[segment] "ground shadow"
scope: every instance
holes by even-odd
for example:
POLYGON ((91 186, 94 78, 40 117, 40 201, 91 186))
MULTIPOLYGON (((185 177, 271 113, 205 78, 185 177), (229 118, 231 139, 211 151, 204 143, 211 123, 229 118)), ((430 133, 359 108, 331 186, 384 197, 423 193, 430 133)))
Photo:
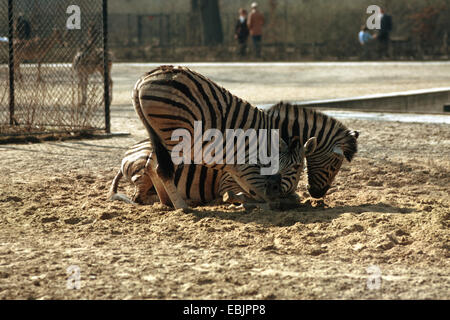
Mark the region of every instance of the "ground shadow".
POLYGON ((80 151, 98 152, 107 153, 116 150, 126 151, 128 148, 128 146, 120 146, 104 145, 97 143, 93 143, 70 141, 63 143, 57 142, 48 142, 32 149, 26 146, 20 147, 16 145, 12 146, 6 145, 0 145, 0 150, 13 150, 40 153, 59 155, 60 154, 66 154, 64 149, 70 149, 80 151), (61 150, 61 152, 52 152, 48 150, 52 148, 55 150, 61 150))
POLYGON ((255 223, 267 226, 277 226, 282 227, 291 226, 299 222, 303 224, 330 222, 345 213, 356 214, 360 214, 366 212, 387 213, 394 214, 407 214, 415 211, 411 208, 393 206, 382 202, 374 204, 367 204, 330 207, 315 207, 310 204, 302 204, 297 208, 286 211, 267 211, 256 209, 249 212, 241 211, 234 212, 218 210, 213 208, 209 211, 198 207, 189 210, 189 214, 195 215, 195 222, 205 218, 215 218, 225 220, 230 220, 243 223, 255 223))

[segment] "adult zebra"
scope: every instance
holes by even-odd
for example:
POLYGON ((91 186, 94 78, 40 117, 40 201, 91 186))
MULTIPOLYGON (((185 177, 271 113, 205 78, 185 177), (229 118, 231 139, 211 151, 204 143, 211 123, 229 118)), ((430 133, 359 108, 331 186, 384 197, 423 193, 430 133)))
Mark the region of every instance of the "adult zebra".
MULTIPOLYGON (((127 150, 123 159, 119 170, 112 182, 108 196, 109 200, 120 200, 130 203, 152 203, 160 200, 163 204, 170 205, 165 198, 159 199, 152 178, 153 172, 151 166, 147 166, 148 159, 153 156, 153 148, 148 138, 134 145, 127 150), (135 186, 135 192, 132 200, 117 192, 119 181, 123 176, 135 186)), ((174 183, 183 199, 188 202, 190 206, 207 203, 218 199, 223 200, 225 195, 239 199, 243 202, 252 202, 252 197, 239 186, 230 174, 221 170, 216 170, 205 166, 192 164, 188 165, 181 164, 175 167, 174 183)), ((282 144, 280 152, 280 167, 281 181, 272 181, 270 177, 266 176, 265 180, 258 179, 259 183, 266 184, 259 187, 273 193, 273 196, 282 198, 290 195, 290 191, 297 185, 303 166, 297 167, 297 163, 303 163, 306 156, 314 152, 316 144, 316 138, 310 138, 301 149, 296 145, 290 148, 282 144)), ((248 166, 244 169, 244 173, 260 177, 259 166, 248 166)))
POLYGON ((272 127, 279 128, 281 138, 286 139, 292 136, 299 136, 301 141, 306 141, 311 137, 317 137, 317 146, 314 152, 306 156, 308 183, 308 191, 313 198, 322 198, 327 192, 340 169, 344 159, 350 162, 357 151, 357 139, 359 135, 358 131, 350 130, 339 121, 316 110, 281 102, 266 110, 269 116, 272 120, 272 127))
MULTIPOLYGON (((251 180, 258 179, 253 174, 249 175, 243 174, 247 165, 237 165, 228 159, 235 159, 244 154, 245 163, 249 163, 250 149, 258 144, 259 149, 265 149, 265 154, 272 154, 273 148, 279 146, 278 141, 271 140, 270 120, 268 114, 233 95, 207 78, 195 72, 183 67, 162 66, 147 73, 137 82, 133 91, 133 101, 135 109, 148 132, 153 146, 156 157, 151 164, 154 168, 155 176, 153 180, 160 199, 165 190, 175 208, 181 208, 188 207, 177 191, 173 181, 174 167, 171 154, 178 141, 172 141, 172 135, 175 130, 184 129, 189 137, 195 137, 191 141, 190 150, 195 150, 187 156, 197 164, 201 164, 216 169, 228 172, 240 186, 256 200, 270 202, 270 197, 251 180), (220 151, 215 152, 215 162, 209 163, 202 159, 198 163, 195 154, 196 147, 195 122, 201 122, 201 133, 215 128, 225 136, 227 130, 246 130, 251 129, 257 132, 264 131, 268 137, 269 142, 261 143, 256 135, 247 137, 239 146, 228 150, 230 140, 234 145, 234 139, 213 140, 202 144, 197 152, 201 154, 209 153, 221 143, 220 151)), ((290 142, 295 141, 297 137, 291 137, 290 142)))
MULTIPOLYGON (((299 138, 303 144, 316 133, 320 135, 320 148, 318 154, 308 156, 308 177, 310 194, 315 197, 322 197, 330 186, 342 163, 344 155, 350 161, 356 151, 356 140, 358 133, 347 129, 343 124, 318 112, 303 110, 303 121, 299 113, 299 108, 275 106, 266 112, 258 109, 247 102, 235 96, 206 77, 184 67, 162 66, 147 73, 137 82, 133 91, 133 102, 136 111, 147 130, 155 150, 157 160, 153 163, 156 173, 155 182, 160 181, 160 189, 164 188, 176 207, 185 207, 186 205, 177 192, 173 180, 174 167, 169 154, 177 143, 171 140, 172 132, 182 127, 194 136, 194 121, 202 121, 202 132, 215 127, 224 133, 226 129, 280 129, 282 139, 286 140, 299 138)), ((255 198, 268 201, 264 191, 253 187, 247 176, 243 176, 235 166, 227 164, 215 164, 201 163, 213 168, 229 172, 240 186, 255 198)), ((222 149, 222 159, 227 160, 225 144, 222 149)), ((202 144, 203 150, 209 150, 212 143, 202 144)), ((257 142, 246 140, 246 146, 257 142)), ((190 157, 194 160, 194 153, 190 157)), ((236 159, 237 148, 234 155, 236 159)))

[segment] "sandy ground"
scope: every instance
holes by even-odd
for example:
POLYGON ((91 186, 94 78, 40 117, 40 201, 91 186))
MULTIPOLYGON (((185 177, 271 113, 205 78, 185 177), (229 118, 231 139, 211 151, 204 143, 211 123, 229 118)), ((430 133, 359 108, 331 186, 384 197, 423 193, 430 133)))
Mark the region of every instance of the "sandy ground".
MULTIPOLYGON (((127 146, 144 137, 145 133, 130 106, 120 105, 120 99, 112 109, 112 129, 116 132, 130 132, 131 136, 92 140, 0 145, 0 299, 256 299, 450 299, 450 199, 450 126, 446 124, 423 124, 343 119, 348 128, 360 130, 359 151, 352 163, 345 163, 324 203, 308 198, 303 180, 297 191, 304 201, 298 209, 287 211, 245 211, 224 206, 196 207, 190 212, 175 211, 160 205, 134 207, 125 203, 105 201, 107 190, 127 146), (81 279, 80 290, 67 290, 67 268, 72 265, 79 267, 81 279)), ((258 80, 271 78, 265 70, 253 78, 256 87, 250 86, 247 97, 252 103, 272 102, 284 97, 281 88, 261 91, 257 100, 248 98, 262 85, 258 80)), ((421 70, 423 79, 431 79, 437 70, 421 70)), ((128 76, 120 75, 115 80, 117 90, 128 76)), ((410 89, 391 79, 392 88, 410 89)), ((131 194, 132 188, 122 182, 122 190, 131 194)), ((328 86, 318 91, 327 91, 320 97, 328 97, 328 86)), ((132 87, 138 75, 126 85, 132 87)), ((330 87, 340 86, 327 79, 330 87)), ((293 92, 294 87, 288 85, 287 92, 293 92)), ((117 91, 114 96, 126 95, 117 91)))

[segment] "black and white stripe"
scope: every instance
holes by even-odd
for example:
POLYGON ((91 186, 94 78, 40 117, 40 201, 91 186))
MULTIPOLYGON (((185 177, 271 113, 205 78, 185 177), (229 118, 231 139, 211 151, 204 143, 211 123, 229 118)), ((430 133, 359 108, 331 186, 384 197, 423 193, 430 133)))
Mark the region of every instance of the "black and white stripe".
MULTIPOLYGON (((178 141, 172 141, 171 136, 174 130, 184 128, 194 137, 194 121, 202 121, 202 132, 211 129, 218 129, 225 135, 225 129, 255 129, 257 133, 259 129, 265 129, 269 132, 275 122, 272 115, 257 108, 245 101, 235 96, 209 79, 185 67, 162 66, 144 75, 136 84, 133 93, 133 102, 136 111, 148 132, 157 158, 158 174, 165 186, 173 181, 174 167, 169 154, 178 141)), ((248 178, 259 179, 253 175, 245 176, 238 171, 246 167, 227 164, 226 144, 224 140, 222 151, 223 164, 202 164, 217 170, 223 170, 230 173, 238 184, 248 193, 258 200, 270 200, 265 190, 259 189, 264 183, 256 184, 248 178)), ((249 145, 253 145, 258 143, 256 139, 246 139, 245 146, 245 160, 248 164, 249 154, 249 145)), ((202 143, 202 151, 206 150, 213 145, 215 141, 202 143)), ((242 152, 242 148, 234 148, 234 159, 237 159, 237 152, 242 152)), ((295 141, 295 137, 291 136, 284 141, 295 141)), ((267 144, 269 155, 271 143, 270 139, 267 144)), ((192 151, 196 141, 192 141, 192 151)), ((297 168, 303 164, 296 163, 297 168)), ((190 158, 194 161, 194 153, 190 158)))
POLYGON ((313 137, 317 137, 317 145, 314 152, 306 156, 308 180, 308 190, 311 196, 318 198, 323 197, 327 192, 340 169, 345 157, 350 163, 357 151, 357 139, 360 132, 350 130, 339 121, 320 112, 315 110, 294 105, 287 103, 280 102, 266 110, 273 122, 271 127, 280 128, 280 135, 283 140, 293 136, 299 137, 300 141, 304 142, 313 137))
MULTIPOLYGON (((153 148, 149 139, 139 142, 128 149, 122 161, 120 169, 117 174, 112 183, 108 197, 110 200, 122 200, 131 203, 152 203, 159 200, 150 175, 148 170, 153 170, 151 166, 147 166, 147 162, 152 156, 153 152, 153 148), (131 201, 125 195, 117 193, 119 181, 123 177, 125 178, 135 186, 135 192, 131 201)), ((187 165, 182 165, 175 166, 174 183, 181 197, 191 205, 204 204, 218 199, 222 199, 225 193, 229 192, 251 200, 251 196, 244 191, 229 173, 204 166, 195 164, 187 165)), ((302 172, 302 166, 299 168, 291 164, 291 159, 301 163, 304 161, 304 149, 300 153, 282 152, 280 155, 281 179, 278 185, 281 189, 280 193, 280 197, 287 196, 291 193, 292 185, 296 183, 295 179, 297 174, 302 172)), ((259 177, 259 166, 245 166, 242 170, 243 175, 259 177)), ((311 143, 316 142, 312 138, 311 143)), ((294 152, 299 149, 295 148, 294 152)))

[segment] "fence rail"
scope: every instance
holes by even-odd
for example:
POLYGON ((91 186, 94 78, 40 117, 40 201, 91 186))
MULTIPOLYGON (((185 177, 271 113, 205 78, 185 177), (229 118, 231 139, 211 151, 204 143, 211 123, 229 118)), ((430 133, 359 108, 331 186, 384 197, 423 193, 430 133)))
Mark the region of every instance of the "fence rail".
POLYGON ((109 131, 109 106, 111 93, 110 76, 110 59, 107 53, 107 29, 106 0, 78 0, 77 5, 80 10, 81 25, 68 29, 67 22, 76 11, 66 10, 73 3, 68 0, 0 0, 0 136, 64 132, 109 131))

